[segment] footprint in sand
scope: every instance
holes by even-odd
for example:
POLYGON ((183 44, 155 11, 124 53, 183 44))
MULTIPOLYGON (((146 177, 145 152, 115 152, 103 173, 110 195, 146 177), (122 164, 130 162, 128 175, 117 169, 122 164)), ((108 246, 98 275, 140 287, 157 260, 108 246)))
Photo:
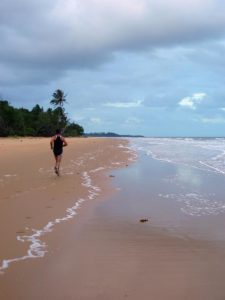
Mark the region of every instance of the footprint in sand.
POLYGON ((16 231, 16 234, 25 234, 25 231, 23 230, 20 230, 16 231))

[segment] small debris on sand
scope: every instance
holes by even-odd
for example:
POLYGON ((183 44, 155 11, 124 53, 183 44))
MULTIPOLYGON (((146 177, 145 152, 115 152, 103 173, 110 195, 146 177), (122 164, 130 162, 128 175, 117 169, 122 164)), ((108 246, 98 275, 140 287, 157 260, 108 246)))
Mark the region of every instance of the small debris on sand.
POLYGON ((109 177, 114 178, 116 176, 114 175, 109 175, 109 177))
POLYGON ((148 222, 148 219, 146 218, 142 218, 144 219, 140 219, 140 221, 141 223, 148 222))

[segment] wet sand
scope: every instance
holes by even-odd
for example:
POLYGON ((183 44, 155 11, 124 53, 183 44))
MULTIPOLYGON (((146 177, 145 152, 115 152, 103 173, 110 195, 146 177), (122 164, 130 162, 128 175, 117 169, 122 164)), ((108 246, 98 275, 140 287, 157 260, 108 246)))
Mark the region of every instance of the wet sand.
MULTIPOLYGON (((29 191, 29 197, 24 193, 20 196, 15 177, 10 185, 5 181, 3 186, 9 189, 1 202, 1 234, 4 246, 0 251, 2 258, 13 257, 19 253, 23 254, 27 246, 15 241, 15 237, 23 232, 26 227, 42 228, 48 220, 62 215, 65 208, 71 206, 74 199, 88 197, 87 187, 82 186, 83 179, 80 175, 85 170, 95 170, 104 165, 105 169, 92 174, 92 186, 102 188, 92 201, 85 201, 75 217, 68 221, 55 226, 51 233, 43 235, 41 240, 48 245, 44 258, 29 259, 11 264, 0 277, 0 299, 54 299, 58 300, 65 299, 101 299, 145 299, 161 300, 168 299, 225 300, 224 276, 225 272, 225 246, 224 235, 219 233, 223 228, 223 216, 218 215, 199 218, 181 213, 182 203, 173 198, 171 202, 162 195, 184 192, 183 187, 172 181, 177 171, 173 165, 139 158, 138 162, 129 164, 127 148, 117 148, 118 144, 126 145, 126 141, 98 139, 82 139, 69 142, 75 145, 65 150, 63 176, 59 178, 53 176, 48 156, 40 169, 40 158, 47 155, 47 151, 43 149, 38 161, 27 151, 28 161, 34 159, 33 163, 22 167, 21 171, 25 179, 21 181, 23 192, 31 186, 34 190, 29 191), (71 167, 71 159, 76 160, 80 154, 86 163, 79 165, 81 159, 71 167), (30 168, 36 171, 35 180, 31 177, 30 168), (148 222, 140 223, 140 218, 148 218, 148 222), (111 167, 124 167, 117 170, 111 167), (58 184, 51 186, 52 181, 58 184), (46 189, 39 189, 45 185, 46 189), (75 174, 65 175, 71 172, 75 174)), ((222 197, 223 180, 199 172, 198 174, 205 183, 196 189, 209 190, 216 188, 220 192, 216 197, 222 197)), ((14 174, 15 168, 8 171, 5 160, 4 174, 14 174)), ((185 188, 189 191, 193 191, 186 181, 185 188)), ((47 140, 43 140, 42 148, 47 140)))
POLYGON ((53 173, 54 159, 50 146, 50 139, 22 138, 20 139, 0 139, 0 148, 2 154, 0 158, 0 235, 1 239, 0 256, 0 271, 4 274, 0 274, 0 299, 17 299, 15 293, 7 286, 17 287, 17 275, 12 275, 13 269, 21 274, 25 265, 35 260, 39 261, 46 258, 53 249, 49 243, 48 239, 59 227, 72 220, 76 213, 76 227, 79 227, 88 215, 93 202, 102 200, 102 196, 113 192, 110 186, 111 178, 107 172, 118 167, 126 166, 129 156, 125 147, 128 141, 112 139, 78 138, 68 139, 69 146, 64 148, 64 152, 60 178, 53 173))

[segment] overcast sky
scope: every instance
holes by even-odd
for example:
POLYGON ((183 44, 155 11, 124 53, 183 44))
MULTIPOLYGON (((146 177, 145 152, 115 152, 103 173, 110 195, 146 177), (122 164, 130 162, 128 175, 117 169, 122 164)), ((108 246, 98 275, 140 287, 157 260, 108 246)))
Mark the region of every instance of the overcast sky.
POLYGON ((47 109, 53 92, 57 89, 62 89, 67 95, 67 109, 70 119, 83 126, 86 132, 112 131, 122 134, 140 134, 148 136, 224 136, 225 132, 225 0, 219 0, 38 0, 0 0, 0 99, 7 99, 13 106, 31 108, 37 103, 47 109))

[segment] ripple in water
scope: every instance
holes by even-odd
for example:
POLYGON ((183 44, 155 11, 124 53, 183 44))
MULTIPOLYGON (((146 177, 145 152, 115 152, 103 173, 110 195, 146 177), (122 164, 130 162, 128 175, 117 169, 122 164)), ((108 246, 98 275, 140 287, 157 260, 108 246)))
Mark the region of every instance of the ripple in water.
POLYGON ((189 138, 141 138, 139 139, 130 139, 130 148, 136 151, 144 153, 154 159, 167 162, 191 167, 196 168, 207 171, 219 173, 225 175, 225 138, 213 138, 209 139, 189 138))
POLYGON ((221 201, 217 201, 212 199, 214 195, 215 194, 205 195, 204 195, 196 193, 189 193, 183 194, 179 193, 181 194, 160 194, 157 196, 167 199, 172 199, 180 203, 182 205, 181 206, 180 210, 184 213, 191 216, 195 216, 216 215, 220 214, 225 213, 225 204, 221 201))

